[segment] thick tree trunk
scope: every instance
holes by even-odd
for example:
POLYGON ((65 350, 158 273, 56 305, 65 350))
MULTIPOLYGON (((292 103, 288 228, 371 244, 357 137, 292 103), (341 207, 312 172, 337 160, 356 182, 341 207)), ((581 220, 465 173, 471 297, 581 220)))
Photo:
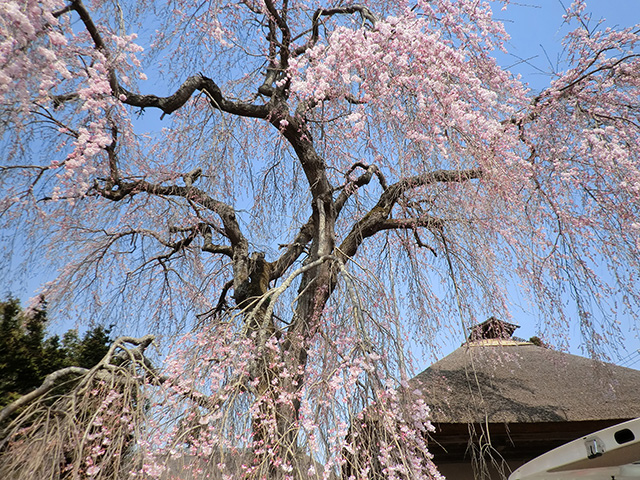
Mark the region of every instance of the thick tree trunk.
POLYGON ((256 366, 250 381, 255 387, 254 416, 252 420, 254 460, 253 469, 247 475, 247 479, 281 479, 285 478, 307 479, 309 468, 313 460, 298 449, 301 397, 306 378, 305 374, 308 358, 308 348, 318 329, 322 311, 335 286, 335 276, 332 272, 331 262, 325 262, 303 274, 295 314, 286 332, 277 332, 272 318, 264 318, 267 309, 258 306, 249 320, 253 325, 262 325, 249 333, 255 337, 256 366))

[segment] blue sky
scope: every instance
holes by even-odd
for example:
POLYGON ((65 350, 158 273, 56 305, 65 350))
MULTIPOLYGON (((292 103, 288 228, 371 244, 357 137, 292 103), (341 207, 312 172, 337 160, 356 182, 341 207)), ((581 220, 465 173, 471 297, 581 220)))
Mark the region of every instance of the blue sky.
MULTIPOLYGON (((495 18, 503 21, 511 39, 507 46, 512 56, 500 57, 500 63, 515 73, 519 73, 536 91, 548 84, 551 65, 556 63, 562 49, 561 41, 570 28, 563 22, 564 6, 569 7, 573 0, 512 0, 505 11, 496 8, 495 18), (524 62, 519 59, 528 60, 524 62)), ((640 22, 640 0, 587 0, 587 11, 591 12, 593 23, 604 19, 604 25, 611 27, 628 27, 640 22)))

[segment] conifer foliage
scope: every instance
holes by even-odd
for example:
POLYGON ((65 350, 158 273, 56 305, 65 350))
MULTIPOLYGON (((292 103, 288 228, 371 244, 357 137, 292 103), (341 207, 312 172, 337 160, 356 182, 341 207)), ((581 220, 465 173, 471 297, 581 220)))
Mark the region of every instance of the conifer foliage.
POLYGON ((47 325, 46 303, 42 302, 30 312, 25 313, 16 299, 10 299, 0 304, 0 407, 3 407, 40 386, 47 375, 63 368, 74 366, 90 369, 100 361, 107 353, 111 344, 110 329, 102 326, 92 327, 81 338, 76 330, 68 330, 61 339, 58 335, 46 335, 47 325))

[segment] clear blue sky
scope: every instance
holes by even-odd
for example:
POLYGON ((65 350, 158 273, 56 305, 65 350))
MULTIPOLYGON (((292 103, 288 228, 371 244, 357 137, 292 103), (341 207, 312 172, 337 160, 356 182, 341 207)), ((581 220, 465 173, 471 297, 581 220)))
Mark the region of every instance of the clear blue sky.
MULTIPOLYGON (((511 71, 518 73, 536 90, 543 88, 548 82, 549 78, 547 74, 551 69, 551 65, 556 63, 562 47, 561 43, 564 36, 570 29, 563 22, 564 6, 569 7, 573 0, 512 0, 505 11, 501 11, 498 5, 495 12, 495 18, 503 21, 511 39, 507 47, 513 56, 501 57, 500 62, 503 66, 510 67, 511 71), (529 61, 521 62, 519 58, 529 61)), ((606 20, 604 25, 611 27, 628 27, 640 22, 640 0, 587 0, 587 11, 592 12, 592 21, 606 20)))

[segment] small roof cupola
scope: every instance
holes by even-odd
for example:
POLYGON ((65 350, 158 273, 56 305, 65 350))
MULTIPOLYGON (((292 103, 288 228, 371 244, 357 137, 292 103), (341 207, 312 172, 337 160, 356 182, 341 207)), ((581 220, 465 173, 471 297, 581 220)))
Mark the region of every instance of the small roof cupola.
POLYGON ((468 339, 469 342, 475 342, 483 340, 510 340, 514 331, 520 326, 500 320, 494 316, 492 316, 485 321, 472 327, 471 327, 468 339))

